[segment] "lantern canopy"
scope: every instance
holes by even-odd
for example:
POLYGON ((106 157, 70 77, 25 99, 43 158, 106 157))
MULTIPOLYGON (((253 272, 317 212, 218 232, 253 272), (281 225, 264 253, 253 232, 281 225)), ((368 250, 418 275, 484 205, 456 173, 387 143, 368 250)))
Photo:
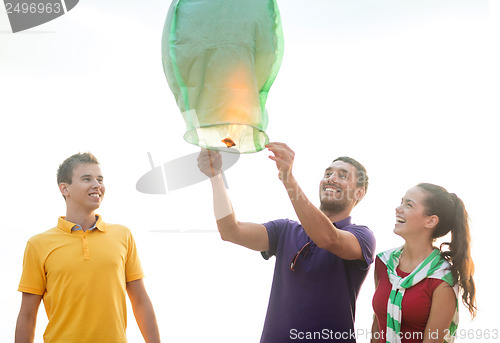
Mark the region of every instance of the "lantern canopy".
POLYGON ((265 105, 269 90, 279 70, 283 54, 283 36, 279 11, 275 0, 174 0, 170 7, 164 27, 162 39, 162 53, 163 67, 169 84, 186 123, 186 132, 183 137, 187 142, 207 148, 246 153, 261 151, 269 141, 265 131, 269 122, 265 105))

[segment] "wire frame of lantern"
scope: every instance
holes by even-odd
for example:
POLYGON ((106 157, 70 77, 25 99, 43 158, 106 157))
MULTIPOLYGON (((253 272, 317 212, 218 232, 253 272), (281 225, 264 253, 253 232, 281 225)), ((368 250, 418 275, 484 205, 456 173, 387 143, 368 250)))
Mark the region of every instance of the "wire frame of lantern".
POLYGON ((170 7, 164 27, 162 39, 162 58, 164 71, 170 88, 175 97, 186 124, 185 141, 206 148, 243 153, 249 153, 262 150, 269 141, 267 134, 268 116, 265 106, 269 90, 277 75, 283 56, 283 35, 279 11, 275 0, 174 0, 170 7))

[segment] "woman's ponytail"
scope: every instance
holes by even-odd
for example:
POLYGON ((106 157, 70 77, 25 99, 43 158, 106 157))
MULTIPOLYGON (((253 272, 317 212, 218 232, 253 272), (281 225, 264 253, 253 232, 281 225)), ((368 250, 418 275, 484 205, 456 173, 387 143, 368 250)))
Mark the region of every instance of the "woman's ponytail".
POLYGON ((448 193, 443 187, 424 183, 417 185, 427 191, 429 195, 426 199, 426 207, 428 215, 438 215, 439 221, 434 231, 433 238, 439 238, 451 231, 451 242, 442 243, 440 249, 444 258, 452 265, 452 272, 455 282, 458 283, 462 293, 462 300, 474 319, 477 311, 475 296, 475 284, 473 279, 474 271, 474 265, 470 251, 470 241, 469 218, 463 202, 453 193, 448 193))

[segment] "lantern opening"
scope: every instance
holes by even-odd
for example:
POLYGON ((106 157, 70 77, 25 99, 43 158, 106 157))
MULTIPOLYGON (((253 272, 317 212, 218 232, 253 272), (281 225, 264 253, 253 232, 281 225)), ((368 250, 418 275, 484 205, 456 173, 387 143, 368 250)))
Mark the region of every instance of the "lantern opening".
POLYGON ((184 139, 188 142, 208 149, 221 150, 226 152, 243 153, 250 153, 262 150, 269 141, 267 134, 259 128, 253 126, 241 124, 224 124, 210 125, 188 129, 184 135, 184 139))

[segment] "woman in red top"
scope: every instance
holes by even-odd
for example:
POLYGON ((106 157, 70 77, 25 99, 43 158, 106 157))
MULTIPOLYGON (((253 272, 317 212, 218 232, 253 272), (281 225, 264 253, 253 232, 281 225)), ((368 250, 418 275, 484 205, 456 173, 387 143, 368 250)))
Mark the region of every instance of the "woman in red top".
MULTIPOLYGON (((394 273, 398 273, 396 279, 404 278, 412 273, 434 250, 433 241, 451 231, 451 242, 440 244, 441 256, 451 264, 451 273, 454 283, 458 285, 464 303, 474 318, 476 312, 475 297, 475 288, 473 278, 474 266, 470 253, 470 237, 468 223, 468 216, 463 203, 455 194, 450 194, 442 187, 430 184, 420 184, 407 192, 400 205, 396 209, 396 224, 393 232, 405 239, 405 244, 402 249, 394 273)), ((406 343, 418 343, 443 342, 454 317, 456 308, 456 296, 452 286, 440 279, 427 277, 404 290, 400 308, 400 327, 397 342, 406 343)), ((375 267, 375 278, 376 290, 373 298, 374 318, 371 343, 381 343, 386 342, 388 302, 392 288, 387 265, 377 256, 375 267)))

